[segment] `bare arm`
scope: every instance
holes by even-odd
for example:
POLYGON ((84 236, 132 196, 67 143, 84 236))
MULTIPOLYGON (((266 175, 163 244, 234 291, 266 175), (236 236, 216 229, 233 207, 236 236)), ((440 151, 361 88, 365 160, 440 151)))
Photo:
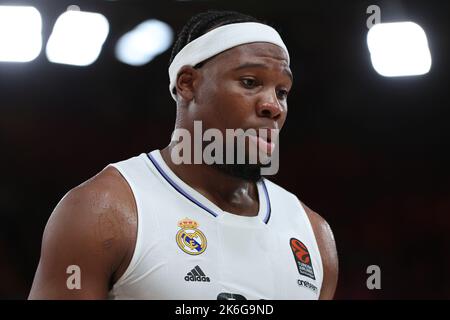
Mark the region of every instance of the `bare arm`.
POLYGON ((69 192, 56 207, 49 220, 45 229, 42 244, 40 261, 35 276, 29 299, 106 299, 112 283, 123 273, 131 259, 136 233, 136 210, 133 196, 126 182, 121 176, 116 169, 109 167, 90 180, 69 192), (80 288, 73 288, 74 278, 69 279, 75 272, 67 273, 67 268, 74 265, 79 266, 80 288))
POLYGON ((324 273, 322 287, 319 299, 324 300, 328 300, 333 299, 338 281, 338 258, 336 246, 333 233, 328 223, 318 214, 302 203, 303 206, 311 222, 313 229, 319 248, 322 259, 324 273))

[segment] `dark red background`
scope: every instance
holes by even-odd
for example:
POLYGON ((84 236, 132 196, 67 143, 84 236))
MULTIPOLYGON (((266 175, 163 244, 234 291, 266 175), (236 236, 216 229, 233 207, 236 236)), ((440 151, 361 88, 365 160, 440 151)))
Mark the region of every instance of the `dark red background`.
POLYGON ((209 8, 234 9, 271 21, 280 31, 290 51, 295 84, 289 99, 289 117, 280 139, 281 153, 281 169, 275 181, 293 193, 327 220, 334 231, 340 258, 340 274, 336 299, 412 299, 450 298, 450 253, 449 128, 449 5, 447 1, 169 1, 56 1, 0 1, 0 4, 34 3, 43 16, 45 42, 57 17, 71 4, 78 4, 83 10, 101 12, 109 19, 111 30, 99 60, 91 66, 82 68, 48 63, 44 51, 34 62, 23 64, 0 63, 0 167, 2 171, 0 183, 0 299, 22 299, 27 297, 39 258, 41 236, 48 217, 59 200, 67 191, 95 174, 108 164, 167 145, 174 122, 175 106, 169 95, 167 69, 169 51, 142 67, 125 66, 114 58, 114 45, 120 36, 145 19, 156 18, 166 21, 177 31, 191 15, 209 8), (381 6, 382 21, 411 20, 421 25, 427 34, 433 59, 432 69, 427 75, 407 78, 384 78, 373 71, 366 43, 366 9, 371 3, 381 6), (366 268, 371 264, 380 265, 382 290, 368 290, 366 268))

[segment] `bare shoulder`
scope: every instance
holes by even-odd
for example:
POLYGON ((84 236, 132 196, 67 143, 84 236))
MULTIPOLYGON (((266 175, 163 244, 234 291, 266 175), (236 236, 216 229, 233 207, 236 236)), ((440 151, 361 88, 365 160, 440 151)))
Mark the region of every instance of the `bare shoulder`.
POLYGON ((334 242, 334 236, 332 232, 331 228, 327 221, 321 216, 317 213, 311 209, 302 202, 302 205, 306 212, 313 228, 316 238, 320 238, 317 240, 323 240, 327 242, 331 241, 334 242))
POLYGON ((320 298, 321 299, 333 299, 336 288, 338 277, 338 258, 335 240, 331 227, 326 220, 317 213, 302 203, 310 221, 318 244, 320 253, 322 258, 322 262, 324 271, 324 276, 320 298))
POLYGON ((51 227, 53 222, 65 224, 74 223, 74 226, 88 226, 89 228, 83 228, 83 232, 91 232, 93 237, 92 241, 96 242, 104 250, 111 248, 119 249, 124 244, 123 240, 134 237, 133 230, 137 223, 136 207, 133 194, 129 186, 118 170, 113 167, 109 166, 92 178, 68 192, 58 204, 49 220, 47 227, 51 227))
POLYGON ((125 180, 115 168, 107 167, 93 178, 69 191, 58 204, 49 218, 43 236, 40 261, 30 294, 30 298, 105 298, 112 282, 117 279, 127 266, 127 262, 132 255, 136 235, 137 219, 136 207, 132 192, 125 180), (71 265, 79 266, 83 275, 81 290, 67 290, 66 281, 66 268, 71 265))
POLYGON ((99 221, 101 226, 105 220, 109 220, 111 228, 117 226, 126 227, 129 223, 136 224, 136 206, 133 194, 128 184, 118 170, 110 165, 95 176, 69 192, 58 205, 57 208, 61 205, 68 207, 75 206, 81 209, 88 209, 79 211, 88 213, 88 218, 94 218, 94 221, 99 221))
POLYGON ((130 187, 118 170, 111 166, 108 166, 98 174, 92 178, 69 192, 60 203, 67 208, 66 212, 76 211, 80 212, 80 220, 86 219, 93 227, 91 230, 96 232, 96 240, 106 249, 112 247, 119 249, 122 245, 128 246, 128 241, 133 242, 136 234, 137 218, 137 210, 135 200, 130 187), (73 207, 76 210, 69 210, 73 207))

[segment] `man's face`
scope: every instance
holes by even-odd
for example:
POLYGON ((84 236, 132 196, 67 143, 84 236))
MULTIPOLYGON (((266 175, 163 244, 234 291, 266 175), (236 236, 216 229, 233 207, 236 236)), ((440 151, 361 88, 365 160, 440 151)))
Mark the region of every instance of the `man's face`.
MULTIPOLYGON (((223 52, 207 61, 196 71, 200 74, 194 86, 194 98, 188 107, 189 119, 194 120, 201 120, 203 130, 214 128, 220 130, 225 138, 227 129, 255 129, 257 134, 266 129, 274 129, 276 134, 283 127, 287 113, 287 97, 292 85, 292 76, 289 67, 286 53, 278 46, 268 43, 259 42, 241 45, 223 52)), ((253 143, 257 148, 265 150, 270 154, 277 137, 271 137, 270 133, 255 139, 246 140, 246 160, 249 155, 249 144, 253 143)), ((260 168, 259 164, 256 169, 260 168)))
POLYGON ((209 60, 198 70, 201 74, 195 95, 195 102, 190 110, 195 114, 195 118, 203 121, 203 129, 216 128, 220 130, 241 128, 245 130, 250 128, 257 129, 262 128, 281 129, 285 121, 287 113, 287 95, 292 85, 291 72, 288 65, 286 53, 278 46, 268 43, 259 42, 237 46, 218 55, 209 60))

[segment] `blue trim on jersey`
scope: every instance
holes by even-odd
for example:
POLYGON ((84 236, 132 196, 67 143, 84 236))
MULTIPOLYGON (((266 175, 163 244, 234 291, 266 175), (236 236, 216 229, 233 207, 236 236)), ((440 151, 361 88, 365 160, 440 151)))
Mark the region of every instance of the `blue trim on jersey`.
POLYGON ((199 202, 192 197, 173 181, 164 171, 150 153, 148 153, 147 156, 156 168, 161 175, 167 180, 167 182, 181 194, 189 200, 203 209, 215 217, 219 216, 218 215, 218 214, 209 209, 199 202))
MULTIPOLYGON (((147 156, 157 170, 166 180, 172 187, 189 200, 209 213, 216 217, 219 215, 208 208, 191 196, 186 192, 174 181, 167 175, 158 163, 150 153, 148 153, 147 156)), ((267 205, 267 210, 266 215, 263 222, 267 224, 271 216, 271 207, 270 200, 266 186, 263 179, 262 184, 267 205)))
POLYGON ((270 199, 268 193, 268 191, 265 184, 264 180, 262 180, 262 184, 265 196, 266 197, 267 209, 266 217, 264 218, 263 222, 267 224, 271 216, 271 206, 270 199))

